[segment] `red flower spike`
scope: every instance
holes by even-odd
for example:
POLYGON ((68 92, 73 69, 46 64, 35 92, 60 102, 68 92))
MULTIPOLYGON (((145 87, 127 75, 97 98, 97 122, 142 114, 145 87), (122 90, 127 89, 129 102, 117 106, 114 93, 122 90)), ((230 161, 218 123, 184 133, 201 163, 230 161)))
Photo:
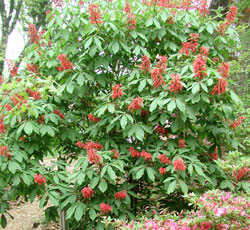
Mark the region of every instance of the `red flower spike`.
POLYGON ((133 158, 137 158, 140 157, 140 153, 132 147, 131 146, 128 150, 133 158))
POLYGON ((93 149, 100 150, 104 147, 103 146, 99 144, 92 141, 88 142, 87 141, 84 145, 83 149, 90 150, 88 149, 93 149))
POLYGON ((56 114, 62 118, 63 119, 66 117, 60 112, 62 111, 55 109, 54 110, 54 114, 56 114))
POLYGON ((225 92, 227 87, 227 83, 226 79, 222 78, 219 78, 218 81, 218 83, 216 84, 211 92, 211 96, 212 95, 218 94, 219 95, 225 92))
POLYGON ((89 187, 84 187, 81 191, 84 198, 91 199, 91 198, 94 194, 94 191, 89 187))
POLYGON ((132 30, 134 30, 136 27, 136 15, 134 14, 128 14, 127 16, 127 20, 128 28, 132 30))
POLYGON ((162 70, 162 69, 155 67, 157 68, 154 68, 151 72, 151 77, 155 88, 157 88, 161 86, 161 85, 165 85, 166 84, 164 80, 162 74, 161 76, 162 70))
POLYGON ((28 32, 28 34, 30 38, 30 42, 33 43, 38 44, 39 42, 39 37, 38 33, 36 29, 36 26, 34 24, 30 24, 32 25, 29 25, 28 32))
POLYGON ((180 74, 173 74, 171 75, 172 79, 169 83, 169 87, 168 87, 170 91, 171 92, 175 91, 176 92, 181 91, 183 89, 183 85, 182 87, 180 76, 181 78, 180 74))
POLYGON ((116 98, 121 98, 119 97, 123 96, 124 92, 123 94, 122 85, 120 84, 115 84, 112 89, 113 90, 112 95, 112 99, 114 100, 116 98))
POLYGON ((178 159, 176 160, 175 160, 173 164, 176 171, 185 171, 186 170, 186 166, 183 160, 182 159, 178 159))
POLYGON ((58 58, 61 64, 62 65, 57 67, 57 69, 60 71, 69 70, 74 68, 74 65, 68 60, 67 55, 63 54, 61 54, 56 58, 58 58))
POLYGON ((166 154, 161 154, 158 156, 158 160, 159 159, 161 163, 166 164, 171 164, 171 162, 167 156, 166 154))
POLYGON ((141 70, 146 72, 150 72, 150 64, 151 66, 150 58, 149 57, 145 55, 145 56, 142 57, 142 59, 141 70))
POLYGON ((166 56, 159 56, 158 60, 159 59, 159 61, 157 63, 156 67, 160 69, 162 73, 163 71, 164 73, 164 71, 167 67, 166 63, 168 59, 166 56))
POLYGON ((102 160, 101 156, 97 154, 97 150, 93 149, 89 149, 88 148, 87 153, 89 159, 89 163, 94 164, 100 164, 102 160))
POLYGON ((166 173, 166 168, 159 168, 159 172, 162 176, 163 175, 166 173))
POLYGON ((100 11, 99 6, 98 4, 90 4, 88 8, 89 12, 90 13, 89 18, 91 22, 91 24, 103 24, 102 20, 101 19, 100 11))
POLYGON ((47 181, 45 177, 44 177, 40 174, 36 174, 34 180, 34 182, 39 184, 39 186, 40 186, 45 183, 47 182, 45 181, 47 181))
POLYGON ((140 154, 141 157, 145 158, 145 160, 152 160, 152 156, 149 152, 148 154, 144 149, 140 154))
POLYGON ((125 191, 118 192, 114 195, 115 199, 119 200, 124 199, 127 197, 126 191, 124 190, 125 191))
POLYGON ((126 1, 126 6, 123 10, 128 14, 132 13, 131 12, 131 7, 128 1, 126 1))
POLYGON ((230 8, 226 16, 226 21, 227 25, 229 25, 235 20, 237 13, 237 9, 239 9, 235 6, 234 6, 230 7, 230 8))
POLYGON ((178 142, 180 148, 184 148, 185 146, 185 140, 181 139, 179 139, 178 142))
POLYGON ((137 99, 136 97, 130 105, 129 104, 128 110, 133 110, 134 111, 138 109, 139 110, 141 110, 141 108, 143 104, 143 99, 141 97, 137 97, 137 99))
POLYGON ((78 141, 76 145, 80 148, 84 148, 85 145, 80 141, 78 141))
POLYGON ((229 78, 228 77, 229 75, 230 63, 226 62, 226 63, 223 62, 220 66, 218 71, 221 77, 229 78))
POLYGON ((116 149, 112 149, 111 152, 113 153, 112 156, 113 159, 119 159, 120 154, 118 152, 116 149))
POLYGON ((98 206, 100 206, 100 210, 104 213, 102 214, 105 214, 112 211, 112 210, 111 206, 105 203, 102 203, 98 206))
POLYGON ((198 54, 198 55, 194 61, 193 66, 194 68, 195 78, 199 78, 202 79, 206 76, 207 76, 206 70, 207 72, 206 63, 206 57, 201 54, 198 54))
POLYGON ((89 120, 93 122, 99 122, 100 120, 101 119, 96 117, 92 114, 89 114, 88 117, 89 120))

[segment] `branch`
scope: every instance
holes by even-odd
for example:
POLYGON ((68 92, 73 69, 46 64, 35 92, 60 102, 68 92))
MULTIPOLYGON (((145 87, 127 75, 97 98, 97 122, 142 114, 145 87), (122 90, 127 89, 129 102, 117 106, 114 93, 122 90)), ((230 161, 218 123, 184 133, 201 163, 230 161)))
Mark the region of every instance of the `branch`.
POLYGON ((9 15, 7 19, 9 25, 10 19, 11 21, 13 11, 14 9, 14 0, 10 0, 10 6, 9 15))
POLYGON ((6 20, 6 16, 5 5, 4 0, 0 0, 0 14, 2 18, 2 24, 4 20, 5 18, 6 20))
POLYGON ((15 27, 16 24, 18 19, 19 19, 21 9, 23 1, 24 0, 19 0, 16 10, 16 13, 14 18, 12 22, 10 27, 9 34, 12 32, 15 27))

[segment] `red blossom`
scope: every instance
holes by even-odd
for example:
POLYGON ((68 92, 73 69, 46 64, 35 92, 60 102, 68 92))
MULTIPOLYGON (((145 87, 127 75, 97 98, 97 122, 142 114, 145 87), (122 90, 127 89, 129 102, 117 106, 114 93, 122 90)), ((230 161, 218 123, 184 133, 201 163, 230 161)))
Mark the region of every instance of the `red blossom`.
POLYGON ((38 119, 38 123, 40 124, 44 123, 45 119, 44 116, 46 115, 41 115, 38 119))
POLYGON ((223 24, 219 24, 217 27, 217 31, 223 36, 224 35, 226 30, 228 26, 227 23, 221 23, 223 24))
POLYGON ((179 139, 178 142, 180 148, 184 148, 185 146, 185 140, 181 139, 179 139))
POLYGON ((88 117, 89 120, 93 122, 99 122, 100 120, 101 119, 96 117, 92 114, 89 114, 88 117))
POLYGON ((132 30, 134 30, 136 26, 136 15, 134 14, 128 14, 127 16, 127 20, 128 28, 132 30))
POLYGON ((159 168, 159 172, 162 176, 163 175, 166 173, 166 168, 159 168))
POLYGON ((32 64, 27 64, 26 66, 27 70, 36 74, 38 73, 38 67, 36 65, 32 64))
POLYGON ((46 178, 44 177, 40 174, 36 174, 34 180, 34 182, 39 184, 39 186, 40 186, 45 183, 46 183, 46 178))
POLYGON ((145 158, 145 160, 151 160, 152 159, 152 155, 149 153, 148 153, 144 150, 140 153, 141 157, 145 158))
POLYGON ((99 144, 92 141, 88 141, 90 142, 86 142, 82 148, 87 150, 92 149, 100 150, 104 147, 103 146, 99 144))
POLYGON ((97 154, 97 150, 93 149, 89 149, 88 148, 87 153, 89 159, 89 163, 94 164, 100 164, 102 160, 101 156, 97 154))
POLYGON ((171 92, 175 91, 176 92, 180 91, 184 88, 183 87, 181 83, 181 75, 179 74, 173 74, 171 75, 172 79, 169 83, 169 87, 168 87, 170 91, 171 92))
POLYGON ((3 122, 4 118, 3 116, 0 120, 0 133, 5 134, 6 132, 4 123, 3 122))
POLYGON ((141 110, 141 114, 142 118, 143 116, 147 116, 147 111, 145 110, 141 110))
POLYGON ((11 155, 10 154, 7 146, 0 146, 0 155, 1 155, 8 158, 9 159, 11 159, 11 155))
POLYGON ((146 72, 150 72, 150 64, 151 66, 150 58, 149 57, 145 55, 145 56, 142 57, 142 59, 141 70, 146 72))
POLYGON ((61 64, 61 66, 59 66, 56 68, 60 71, 69 70, 74 68, 74 66, 68 59, 66 54, 61 54, 56 58, 58 58, 61 64))
POLYGON ((94 191, 89 187, 84 187, 81 191, 84 198, 90 199, 94 194, 94 191))
POLYGON ((133 110, 134 111, 138 109, 139 110, 141 110, 143 103, 143 99, 142 98, 138 96, 138 97, 134 99, 132 103, 129 105, 128 110, 133 110))
POLYGON ((128 150, 133 158, 137 158, 140 157, 140 153, 132 147, 131 146, 128 150))
POLYGON ((0 75, 0 85, 3 84, 4 80, 2 75, 0 75))
POLYGON ((243 167, 239 169, 233 173, 233 176, 237 178, 238 181, 242 179, 242 177, 243 177, 248 174, 249 171, 250 173, 250 168, 246 167, 243 167))
POLYGON ((7 104, 6 103, 4 107, 9 111, 11 111, 13 108, 11 105, 7 104))
POLYGON ((89 18, 91 22, 91 24, 103 24, 102 20, 101 19, 100 11, 99 6, 98 4, 90 4, 88 8, 89 12, 90 13, 89 18))
POLYGON ((54 3, 56 7, 62 7, 64 2, 63 0, 53 0, 53 4, 54 3))
POLYGON ((206 63, 206 57, 201 54, 198 54, 198 55, 194 61, 193 66, 194 68, 195 78, 199 78, 202 79, 206 76, 207 76, 206 70, 207 72, 206 63))
POLYGON ((112 89, 113 93, 112 91, 112 99, 114 100, 116 98, 121 98, 119 97, 123 96, 124 92, 123 94, 122 85, 120 84, 115 84, 112 89))
POLYGON ((112 156, 113 159, 119 159, 120 154, 118 152, 116 149, 112 149, 111 152, 113 153, 112 156))
POLYGON ((162 70, 161 68, 156 68, 158 67, 154 68, 151 72, 151 78, 153 82, 155 88, 157 88, 161 86, 161 85, 165 85, 166 84, 164 80, 162 74, 161 76, 162 70))
POLYGON ((60 110, 54 109, 54 114, 56 114, 62 118, 63 120, 65 118, 64 114, 62 114, 60 110))
POLYGON ((196 52, 197 48, 198 41, 199 35, 200 34, 195 33, 194 34, 190 34, 190 36, 187 42, 182 42, 182 47, 180 51, 179 52, 179 53, 183 53, 187 55, 188 56, 192 53, 196 52))
POLYGON ((229 78, 228 77, 229 75, 230 63, 226 62, 223 62, 220 66, 218 72, 219 72, 221 77, 229 78))
POLYGON ((25 141, 25 137, 20 137, 19 140, 22 141, 20 142, 25 141))
POLYGON ((76 145, 80 148, 84 148, 85 145, 80 141, 78 141, 76 145))
POLYGON ((239 118, 235 121, 229 124, 229 126, 230 126, 235 129, 239 126, 241 126, 241 125, 245 118, 244 116, 239 116, 241 117, 237 117, 239 118))
POLYGON ((109 205, 105 203, 102 203, 98 206, 100 206, 100 210, 104 213, 102 214, 105 214, 112 211, 112 207, 109 205))
POLYGON ((20 109, 24 103, 25 104, 27 102, 23 97, 17 94, 18 95, 11 96, 11 99, 14 105, 18 105, 19 110, 20 109))
POLYGON ((164 127, 160 126, 159 125, 156 129, 156 130, 159 134, 164 135, 168 134, 168 130, 164 129, 164 127))
POLYGON ((237 9, 239 9, 235 6, 234 6, 230 7, 230 8, 226 16, 226 22, 228 25, 232 23, 235 19, 237 14, 237 9))
POLYGON ((178 159, 176 160, 175 160, 173 164, 176 171, 185 171, 186 170, 186 166, 183 160, 182 159, 178 159))
POLYGON ((161 163, 166 164, 170 164, 171 162, 167 156, 166 154, 161 154, 158 156, 158 160, 159 159, 161 163))
POLYGON ((124 9, 123 10, 128 14, 130 14, 132 8, 131 7, 128 1, 126 1, 126 5, 124 9))
POLYGON ((219 57, 215 57, 213 58, 212 59, 214 63, 215 63, 219 61, 221 59, 219 57))
POLYGON ((210 155, 210 159, 213 160, 218 160, 219 156, 217 150, 217 149, 212 153, 210 155))
POLYGON ((33 43, 38 44, 39 42, 39 37, 38 33, 36 29, 36 26, 34 24, 30 24, 32 25, 29 25, 28 32, 30 38, 30 42, 33 43))
POLYGON ((164 71, 167 67, 166 63, 168 59, 166 56, 159 56, 158 60, 159 59, 159 61, 157 63, 156 67, 160 69, 162 73, 163 71, 164 73, 164 71))
POLYGON ((216 84, 211 92, 211 96, 212 95, 218 94, 219 95, 225 92, 226 91, 227 83, 226 79, 224 78, 219 78, 218 81, 218 83, 216 84))
POLYGON ((114 195, 115 199, 119 200, 124 199, 127 197, 126 191, 124 190, 125 191, 118 192, 114 195))
POLYGON ((209 48, 207 47, 201 47, 200 50, 200 54, 206 57, 207 57, 209 52, 209 48))

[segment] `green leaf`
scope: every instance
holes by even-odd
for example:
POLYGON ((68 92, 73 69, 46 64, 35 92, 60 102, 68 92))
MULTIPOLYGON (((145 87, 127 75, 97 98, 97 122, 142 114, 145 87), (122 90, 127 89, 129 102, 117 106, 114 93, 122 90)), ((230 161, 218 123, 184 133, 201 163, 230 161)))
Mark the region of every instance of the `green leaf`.
POLYGON ((116 175, 114 170, 109 166, 108 169, 108 173, 109 177, 113 180, 115 180, 117 176, 116 175))
POLYGON ((90 185, 91 188, 94 189, 98 183, 100 178, 98 177, 99 176, 95 177, 91 180, 90 185))
POLYGON ((108 110, 110 113, 114 113, 115 111, 115 105, 113 104, 109 104, 108 106, 108 110))
POLYGON ((134 51, 137 56, 140 54, 140 47, 138 46, 137 45, 134 51))
POLYGON ((94 220, 95 219, 97 215, 95 209, 91 207, 89 211, 89 215, 91 220, 94 220))
POLYGON ((184 194, 188 193, 188 187, 186 183, 182 180, 180 178, 179 182, 181 189, 182 190, 184 194))
POLYGON ((152 25, 153 25, 154 22, 152 18, 149 18, 145 23, 146 27, 148 27, 152 25))
POLYGON ((70 219, 72 216, 77 206, 77 204, 75 203, 71 206, 70 206, 66 213, 66 219, 70 219))
POLYGON ((26 122, 25 127, 24 125, 24 130, 27 135, 30 135, 33 131, 33 126, 31 122, 26 122))
POLYGON ((167 107, 168 111, 171 112, 176 108, 176 101, 172 99, 169 103, 167 107))
POLYGON ((197 82, 196 81, 193 85, 192 89, 192 93, 195 94, 199 92, 200 90, 200 84, 197 82))
POLYGON ((168 187, 167 193, 170 194, 173 192, 174 192, 174 191, 176 187, 176 180, 172 181, 168 187))
POLYGON ((155 172, 152 168, 148 167, 147 167, 146 171, 147 169, 147 174, 150 180, 154 182, 155 180, 155 172))
POLYGON ((178 108, 179 108, 180 111, 184 112, 185 110, 185 105, 181 100, 177 99, 176 98, 176 103, 178 108))
POLYGON ((101 177, 103 177, 104 176, 106 172, 108 167, 110 166, 106 165, 105 165, 102 170, 101 173, 101 177))
POLYGON ((85 50, 86 49, 91 45, 93 38, 92 36, 89 40, 88 38, 88 42, 87 40, 84 46, 85 50))
POLYGON ((232 91, 230 91, 230 94, 232 99, 235 103, 236 104, 242 104, 242 102, 238 96, 232 91))
POLYGON ((138 87, 139 92, 143 92, 141 91, 145 88, 146 84, 146 80, 145 79, 141 81, 140 82, 139 89, 138 87))
POLYGON ((210 24, 209 22, 206 26, 207 31, 211 34, 213 34, 213 28, 210 24))
POLYGON ((76 221, 80 221, 84 213, 84 210, 82 204, 78 204, 80 205, 77 205, 75 212, 75 217, 76 221))
POLYGON ((49 196, 49 200, 52 201, 50 202, 56 206, 60 205, 59 204, 59 200, 53 195, 49 192, 48 194, 49 196))
POLYGON ((125 115, 123 115, 120 121, 120 122, 122 129, 126 129, 125 128, 127 125, 127 116, 125 115))
POLYGON ((135 179, 138 180, 143 176, 145 169, 146 168, 142 168, 138 170, 136 174, 135 179))
POLYGON ((137 139, 142 141, 144 137, 144 131, 141 127, 137 126, 136 125, 135 134, 135 135, 137 139))
POLYGON ((157 108, 158 102, 158 98, 157 98, 155 99, 154 99, 150 106, 150 110, 149 108, 150 112, 152 112, 157 108))
POLYGON ((5 216, 3 215, 5 214, 2 214, 1 219, 1 225, 4 229, 7 225, 7 221, 5 216))
POLYGON ((113 43, 112 48, 113 53, 116 54, 119 50, 119 42, 117 41, 113 43))
POLYGON ((102 178, 100 183, 98 187, 101 192, 104 193, 107 189, 108 186, 107 183, 104 178, 102 178))

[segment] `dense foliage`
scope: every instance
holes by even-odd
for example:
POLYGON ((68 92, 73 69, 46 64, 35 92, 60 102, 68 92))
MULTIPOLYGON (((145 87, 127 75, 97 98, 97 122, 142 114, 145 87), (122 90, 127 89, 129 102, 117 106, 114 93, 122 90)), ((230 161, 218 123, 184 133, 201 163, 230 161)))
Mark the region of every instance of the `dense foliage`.
MULTIPOLYGON (((244 116, 236 117, 235 111, 240 100, 228 86, 229 64, 226 60, 234 43, 234 29, 230 27, 236 17, 237 7, 232 7, 223 22, 214 21, 207 13, 206 6, 202 3, 194 6, 187 3, 172 5, 166 2, 146 2, 117 0, 84 5, 82 1, 77 4, 66 4, 61 8, 48 12, 48 30, 38 32, 32 24, 29 28, 30 40, 33 44, 26 49, 26 68, 19 71, 11 69, 12 78, 8 80, 2 77, 1 94, 1 169, 0 173, 1 197, 0 212, 5 213, 8 208, 8 200, 22 196, 32 201, 38 196, 41 208, 50 201, 53 205, 46 209, 46 216, 48 220, 57 218, 57 208, 65 210, 72 229, 104 229, 105 225, 102 220, 108 215, 121 219, 133 219, 138 212, 155 203, 154 197, 164 198, 173 193, 181 195, 200 185, 212 188, 217 186, 233 190, 234 186, 230 178, 219 166, 216 161, 222 156, 222 145, 237 148, 239 144, 235 139, 232 131, 244 121, 244 116), (44 160, 48 155, 52 155, 58 159, 45 165, 44 160), (75 166, 73 170, 66 170, 71 163, 75 166)), ((6 219, 2 214, 1 225, 5 225, 6 219)))

